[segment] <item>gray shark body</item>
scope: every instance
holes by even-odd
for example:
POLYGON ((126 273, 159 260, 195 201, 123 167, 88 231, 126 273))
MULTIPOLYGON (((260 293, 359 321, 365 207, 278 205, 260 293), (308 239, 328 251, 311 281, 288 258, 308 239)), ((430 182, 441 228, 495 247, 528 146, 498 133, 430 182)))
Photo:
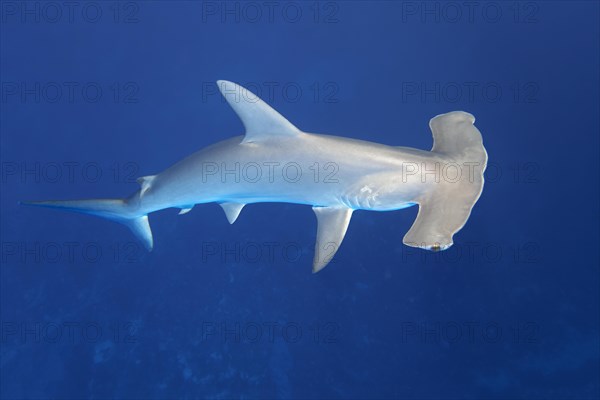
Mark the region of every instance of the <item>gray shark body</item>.
POLYGON ((453 244, 453 234, 463 227, 483 189, 483 174, 487 161, 487 155, 472 115, 461 111, 437 116, 429 122, 435 140, 432 151, 389 146, 359 140, 303 132, 249 91, 232 82, 218 81, 220 90, 241 119, 246 129, 245 135, 231 138, 202 149, 159 174, 140 178, 141 189, 126 199, 102 199, 30 202, 26 204, 66 209, 105 217, 126 224, 149 249, 154 247, 147 214, 167 208, 181 208, 180 214, 185 214, 196 204, 216 202, 222 206, 230 223, 234 223, 245 204, 264 202, 286 202, 313 206, 318 222, 313 271, 317 272, 327 265, 341 244, 354 210, 392 211, 419 204, 419 212, 415 222, 404 238, 404 244, 431 250, 444 250, 453 244))

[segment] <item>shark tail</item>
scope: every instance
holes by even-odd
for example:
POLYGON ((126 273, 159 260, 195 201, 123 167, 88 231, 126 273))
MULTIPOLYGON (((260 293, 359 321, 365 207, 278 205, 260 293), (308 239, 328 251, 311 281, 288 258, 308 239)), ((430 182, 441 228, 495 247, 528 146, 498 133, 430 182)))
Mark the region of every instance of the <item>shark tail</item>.
POLYGON ((416 219, 412 226, 403 239, 404 244, 434 251, 445 250, 453 244, 453 235, 464 226, 470 215, 472 208, 479 198, 483 189, 484 181, 484 173, 487 163, 487 153, 483 145, 481 134, 474 125, 475 119, 471 114, 460 111, 435 116, 430 122, 430 126, 434 139, 434 144, 431 151, 440 157, 444 162, 436 167, 437 178, 435 190, 430 191, 417 201, 419 205, 419 211, 416 219))
POLYGON ((41 201, 35 201, 21 202, 21 204, 35 206, 52 208, 92 215, 112 220, 127 226, 149 251, 153 249, 153 238, 147 214, 139 214, 137 205, 130 199, 85 199, 87 200, 41 201))

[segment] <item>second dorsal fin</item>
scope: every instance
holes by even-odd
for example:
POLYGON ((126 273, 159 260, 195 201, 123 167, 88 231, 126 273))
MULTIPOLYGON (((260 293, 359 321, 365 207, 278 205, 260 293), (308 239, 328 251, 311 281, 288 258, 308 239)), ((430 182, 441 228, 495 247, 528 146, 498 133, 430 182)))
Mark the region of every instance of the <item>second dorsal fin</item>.
POLYGON ((280 114, 249 90, 235 83, 222 80, 216 82, 222 94, 240 118, 246 130, 243 143, 262 141, 274 136, 295 136, 303 133, 280 114))
POLYGON ((151 176, 147 176, 139 177, 137 180, 138 184, 140 184, 141 188, 140 192, 140 196, 143 196, 150 187, 151 187, 154 180, 156 176, 154 175, 149 175, 151 176))

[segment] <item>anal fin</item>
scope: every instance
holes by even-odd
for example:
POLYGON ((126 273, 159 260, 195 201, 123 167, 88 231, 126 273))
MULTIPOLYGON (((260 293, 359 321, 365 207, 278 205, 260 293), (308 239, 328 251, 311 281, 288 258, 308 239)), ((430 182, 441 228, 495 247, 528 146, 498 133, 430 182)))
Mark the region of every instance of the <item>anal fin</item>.
POLYGON ((180 209, 180 212, 177 214, 182 215, 187 214, 189 212, 193 209, 194 205, 188 205, 190 206, 186 206, 180 209))
POLYGON ((316 207, 312 207, 317 217, 318 223, 317 235, 315 247, 315 253, 313 263, 313 273, 319 272, 322 269, 329 263, 339 248, 344 238, 352 215, 353 210, 348 208, 316 207))

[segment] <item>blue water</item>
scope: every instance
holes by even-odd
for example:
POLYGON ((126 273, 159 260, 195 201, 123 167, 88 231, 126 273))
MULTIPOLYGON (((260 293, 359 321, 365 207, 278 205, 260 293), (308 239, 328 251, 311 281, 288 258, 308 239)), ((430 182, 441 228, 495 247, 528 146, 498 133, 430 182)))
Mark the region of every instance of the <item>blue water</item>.
POLYGON ((598 150, 599 146, 599 7, 597 2, 399 2, 162 2, 1 2, 1 240, 1 398, 213 398, 591 399, 599 396, 598 150), (170 209, 150 215, 156 249, 147 254, 125 227, 98 218, 19 206, 18 200, 123 197, 137 190, 136 177, 155 174, 199 148, 243 132, 243 125, 216 92, 216 79, 233 80, 251 88, 301 129, 429 150, 432 140, 427 123, 432 116, 456 109, 474 113, 490 157, 484 191, 464 229, 455 236, 455 246, 443 253, 427 253, 403 246, 402 238, 416 217, 416 207, 394 212, 355 212, 343 244, 332 263, 317 275, 310 274, 316 221, 309 206, 274 204, 247 205, 235 225, 229 225, 217 204, 201 205, 182 217, 170 209))

